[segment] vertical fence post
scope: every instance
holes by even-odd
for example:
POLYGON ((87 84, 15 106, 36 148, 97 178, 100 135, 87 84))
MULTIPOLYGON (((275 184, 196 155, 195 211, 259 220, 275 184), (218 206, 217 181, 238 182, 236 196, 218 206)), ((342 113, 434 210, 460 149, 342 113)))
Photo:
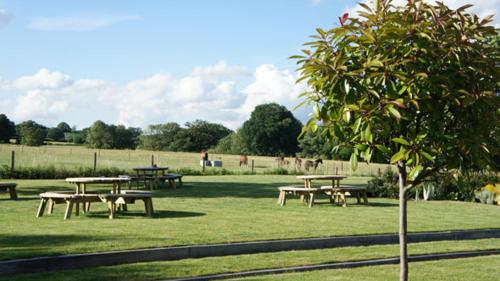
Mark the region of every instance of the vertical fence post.
POLYGON ((15 168, 15 152, 13 149, 11 152, 11 173, 13 173, 15 168))
POLYGON ((254 159, 252 159, 251 173, 254 174, 254 159))
POLYGON ((344 174, 343 161, 341 161, 341 173, 344 174))
POLYGON ((128 150, 128 159, 130 162, 130 158, 131 154, 130 150, 128 150))
POLYGON ((335 172, 336 175, 338 175, 338 167, 336 167, 335 172))
POLYGON ((154 166, 154 156, 152 153, 151 158, 151 166, 154 166))
POLYGON ((204 159, 202 159, 202 168, 203 174, 205 171, 205 163, 206 163, 204 159))
POLYGON ((94 172, 96 172, 97 160, 97 152, 94 152, 94 156, 93 167, 94 172))

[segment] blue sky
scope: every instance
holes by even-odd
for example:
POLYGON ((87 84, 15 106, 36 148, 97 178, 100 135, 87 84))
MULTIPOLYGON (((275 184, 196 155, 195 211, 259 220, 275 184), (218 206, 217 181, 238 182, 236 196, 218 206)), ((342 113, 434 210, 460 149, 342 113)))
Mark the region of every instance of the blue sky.
MULTIPOLYGON (((305 87, 296 83, 295 63, 287 58, 297 53, 317 27, 331 27, 337 24, 337 17, 346 11, 352 11, 357 1, 323 0, 249 0, 91 1, 32 1, 0 1, 0 111, 16 122, 32 119, 49 126, 65 121, 81 128, 89 125, 98 118, 106 122, 144 127, 149 124, 173 121, 181 123, 199 118, 221 123, 233 129, 239 127, 258 103, 277 101, 291 109, 298 103, 297 96, 305 87)), ((482 1, 445 0, 454 6, 467 2, 477 3, 476 13, 497 13, 500 0, 482 1)), ((307 117, 308 109, 293 112, 304 122, 307 117)))

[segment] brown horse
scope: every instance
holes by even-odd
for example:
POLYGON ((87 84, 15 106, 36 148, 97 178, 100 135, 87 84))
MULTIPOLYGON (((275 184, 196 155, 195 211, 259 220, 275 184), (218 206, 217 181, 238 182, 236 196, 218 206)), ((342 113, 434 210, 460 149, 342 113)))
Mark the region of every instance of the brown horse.
POLYGON ((297 157, 295 157, 294 163, 295 167, 295 171, 296 170, 300 171, 302 163, 302 159, 301 159, 297 157))
POLYGON ((243 165, 248 166, 248 159, 246 155, 242 154, 240 155, 239 166, 241 167, 243 165))
POLYGON ((313 161, 309 160, 305 161, 304 167, 306 171, 310 171, 309 170, 312 166, 315 172, 319 164, 323 164, 322 159, 317 159, 313 161))
POLYGON ((277 163, 278 168, 282 168, 284 166, 289 166, 290 162, 290 161, 284 159, 286 158, 282 157, 277 157, 275 160, 277 163))

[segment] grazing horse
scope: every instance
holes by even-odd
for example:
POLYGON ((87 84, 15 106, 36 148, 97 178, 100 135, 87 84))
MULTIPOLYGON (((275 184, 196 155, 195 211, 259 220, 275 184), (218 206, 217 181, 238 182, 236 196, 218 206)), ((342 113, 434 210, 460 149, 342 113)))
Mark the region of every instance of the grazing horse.
POLYGON ((306 171, 310 171, 309 170, 312 166, 315 172, 316 168, 317 170, 318 165, 323 163, 321 158, 315 160, 314 161, 308 160, 305 162, 304 167, 306 171))
POLYGON ((291 161, 285 160, 285 158, 281 156, 282 157, 279 157, 275 158, 276 163, 277 161, 277 165, 280 169, 281 168, 286 165, 287 166, 289 166, 290 162, 291 161))
POLYGON ((296 170, 300 171, 302 163, 302 159, 301 159, 297 157, 295 157, 294 163, 295 167, 295 171, 296 170))
POLYGON ((242 154, 240 155, 239 166, 241 167, 243 165, 248 166, 248 159, 246 155, 242 154))

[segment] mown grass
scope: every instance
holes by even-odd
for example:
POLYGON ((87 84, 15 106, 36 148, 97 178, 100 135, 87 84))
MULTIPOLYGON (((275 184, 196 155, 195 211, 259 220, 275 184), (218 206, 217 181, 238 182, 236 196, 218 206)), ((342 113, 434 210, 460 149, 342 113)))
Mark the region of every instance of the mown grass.
MULTIPOLYGON (((488 281, 497 280, 500 273, 500 256, 490 256, 460 259, 420 262, 410 263, 409 280, 416 281, 488 281)), ((327 270, 277 275, 264 276, 232 280, 258 281, 275 280, 285 280, 289 281, 302 280, 346 281, 360 280, 369 281, 376 281, 399 280, 399 265, 383 265, 385 266, 364 267, 353 269, 347 269, 327 270)))
MULTIPOLYGON (((250 270, 287 267, 294 266, 369 259, 393 257, 398 255, 398 245, 382 245, 381 246, 359 247, 351 247, 320 250, 298 251, 219 257, 173 261, 153 262, 73 270, 33 274, 23 274, 14 276, 8 280, 76 280, 80 281, 93 280, 122 280, 126 281, 145 280, 153 280, 180 277, 195 276, 231 272, 238 272, 250 270)), ((484 239, 483 240, 451 241, 409 244, 409 254, 424 254, 476 250, 500 249, 500 239, 484 239)), ((248 280, 273 280, 277 279, 286 280, 329 280, 324 277, 338 275, 339 270, 331 270, 323 272, 310 272, 291 274, 254 277, 248 280)), ((386 267, 372 267, 375 273, 369 280, 397 280, 391 275, 395 273, 393 265, 386 267), (378 268, 382 270, 383 274, 378 274, 378 268), (383 279, 379 277, 391 277, 388 279, 383 279)), ((340 270, 342 276, 351 278, 339 280, 366 280, 356 278, 358 269, 340 270)), ((460 273, 460 269, 455 273, 453 267, 472 260, 463 259, 450 263, 449 274, 455 274, 460 273)), ((420 276, 419 263, 411 263, 410 266, 413 277, 420 276)), ((489 269, 500 261, 499 256, 487 257, 489 269)), ((482 266, 472 261, 470 268, 481 270, 482 266)), ((442 279, 446 280, 473 280, 471 279, 442 279)), ((495 280, 493 279, 478 279, 482 280, 495 280)))
MULTIPOLYGON (((15 162, 16 167, 52 166, 56 168, 73 169, 80 167, 93 168, 94 151, 97 153, 97 168, 116 168, 130 170, 134 167, 139 166, 150 165, 152 155, 156 164, 176 169, 187 168, 201 170, 199 153, 153 151, 137 150, 118 150, 90 149, 80 146, 50 145, 38 147, 31 147, 20 145, 0 144, 0 165, 11 165, 11 151, 15 151, 15 162)), ((254 162, 254 173, 261 173, 267 172, 278 167, 275 157, 249 156, 248 166, 239 167, 239 155, 214 154, 209 153, 210 160, 221 160, 225 169, 237 174, 250 173, 252 169, 252 159, 254 162)), ((379 170, 383 171, 387 166, 382 164, 370 164, 360 163, 358 169, 353 173, 348 162, 325 160, 315 173, 323 174, 332 173, 351 175, 375 175, 379 170)), ((286 158, 290 164, 283 167, 290 172, 295 171, 293 158, 286 158)))
MULTIPOLYGON (((79 253, 136 248, 273 239, 383 233, 396 233, 398 222, 398 201, 389 199, 370 199, 370 206, 352 204, 347 209, 329 204, 327 198, 319 198, 314 208, 308 208, 295 199, 289 199, 285 208, 277 205, 277 186, 301 182, 292 176, 214 176, 210 177, 185 177, 185 187, 175 190, 156 190, 154 194, 155 218, 144 217, 142 205, 132 206, 128 215, 120 215, 114 220, 108 220, 104 204, 94 203, 90 214, 71 218, 68 222, 62 219, 64 207, 58 204, 53 215, 35 218, 39 193, 52 190, 73 190, 73 187, 60 180, 18 180, 20 201, 7 200, 8 194, 0 194, 0 259, 7 259, 45 255, 79 253)), ((425 231, 500 228, 500 207, 472 203, 444 201, 410 201, 409 206, 409 232, 425 231)), ((350 184, 365 184, 368 178, 351 177, 344 182, 350 184)), ((109 192, 110 187, 89 187, 91 191, 109 192)))

